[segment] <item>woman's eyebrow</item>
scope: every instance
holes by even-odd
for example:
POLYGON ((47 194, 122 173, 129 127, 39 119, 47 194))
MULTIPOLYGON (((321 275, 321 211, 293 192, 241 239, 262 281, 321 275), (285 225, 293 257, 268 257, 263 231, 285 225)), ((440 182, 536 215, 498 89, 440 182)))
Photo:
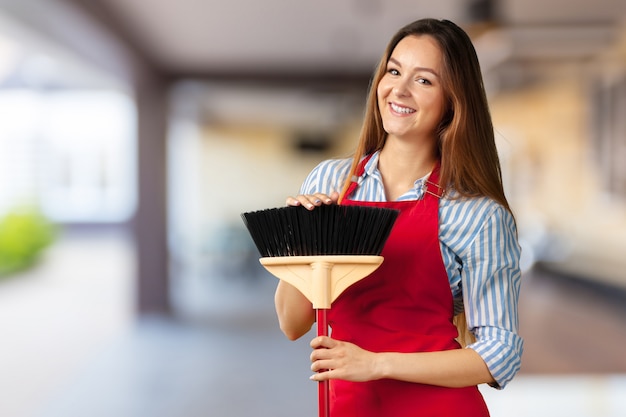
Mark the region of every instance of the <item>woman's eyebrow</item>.
MULTIPOLYGON (((425 71, 431 73, 437 77, 439 77, 439 75, 434 69, 426 67, 418 67, 420 66, 413 68, 414 70, 419 71, 425 71)), ((390 60, 388 61, 400 67, 402 67, 401 63, 392 57, 388 59, 390 60)))

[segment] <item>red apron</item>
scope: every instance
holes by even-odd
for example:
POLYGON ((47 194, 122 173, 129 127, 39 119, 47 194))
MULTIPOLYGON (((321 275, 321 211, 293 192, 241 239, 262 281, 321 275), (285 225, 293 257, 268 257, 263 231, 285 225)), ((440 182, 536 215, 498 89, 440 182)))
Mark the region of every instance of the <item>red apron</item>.
MULTIPOLYGON (((377 271, 352 286, 337 298, 328 313, 333 338, 350 342, 370 351, 417 352, 450 350, 461 348, 455 339, 458 333, 453 323, 453 300, 446 271, 442 259, 438 234, 438 168, 429 177, 427 192, 422 200, 398 202, 369 202, 353 201, 348 198, 357 185, 353 184, 343 204, 376 206, 398 209, 400 213, 382 253, 384 261, 377 271)), ((331 417, 455 417, 488 417, 489 413, 482 397, 476 386, 464 388, 450 388, 385 379, 365 382, 334 380, 330 383, 331 417)), ((361 163, 358 174, 362 175, 367 158, 361 163)))

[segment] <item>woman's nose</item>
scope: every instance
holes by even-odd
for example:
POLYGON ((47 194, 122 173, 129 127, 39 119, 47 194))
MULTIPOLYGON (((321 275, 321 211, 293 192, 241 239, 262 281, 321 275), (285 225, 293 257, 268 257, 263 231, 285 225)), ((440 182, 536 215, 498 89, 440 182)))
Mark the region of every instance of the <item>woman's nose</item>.
POLYGON ((393 93, 397 96, 405 96, 409 94, 408 82, 407 79, 397 79, 392 89, 393 93))

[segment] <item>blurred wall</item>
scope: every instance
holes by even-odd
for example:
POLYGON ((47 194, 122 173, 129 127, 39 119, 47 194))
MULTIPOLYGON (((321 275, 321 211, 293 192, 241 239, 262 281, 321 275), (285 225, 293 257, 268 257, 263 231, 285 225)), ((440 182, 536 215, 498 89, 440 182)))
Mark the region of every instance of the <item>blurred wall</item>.
POLYGON ((491 102, 495 127, 498 136, 508 144, 509 193, 521 227, 521 235, 526 241, 534 259, 543 265, 581 277, 587 277, 626 288, 626 260, 623 255, 626 251, 626 196, 622 187, 611 187, 610 177, 615 176, 623 183, 626 179, 623 173, 626 132, 622 125, 623 114, 614 105, 600 108, 595 96, 598 86, 621 95, 622 104, 626 94, 620 84, 626 77, 626 57, 623 40, 592 62, 576 62, 553 65, 544 71, 545 79, 528 87, 496 95, 491 102), (600 155, 606 147, 613 148, 612 152, 622 152, 622 157, 612 161, 603 160, 600 155), (610 135, 601 136, 601 131, 609 129, 610 135), (613 118, 604 117, 607 113, 616 114, 613 118))

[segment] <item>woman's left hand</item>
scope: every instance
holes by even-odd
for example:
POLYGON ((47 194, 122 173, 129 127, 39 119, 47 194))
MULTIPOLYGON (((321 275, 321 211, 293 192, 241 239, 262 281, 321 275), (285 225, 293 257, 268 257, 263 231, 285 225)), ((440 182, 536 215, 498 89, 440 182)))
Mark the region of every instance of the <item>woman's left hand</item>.
POLYGON ((365 350, 359 347, 354 344, 333 339, 327 336, 318 336, 312 340, 310 345, 314 350, 311 354, 311 370, 317 373, 311 376, 311 380, 320 381, 334 379, 338 379, 359 382, 377 379, 376 374, 376 353, 365 350))

